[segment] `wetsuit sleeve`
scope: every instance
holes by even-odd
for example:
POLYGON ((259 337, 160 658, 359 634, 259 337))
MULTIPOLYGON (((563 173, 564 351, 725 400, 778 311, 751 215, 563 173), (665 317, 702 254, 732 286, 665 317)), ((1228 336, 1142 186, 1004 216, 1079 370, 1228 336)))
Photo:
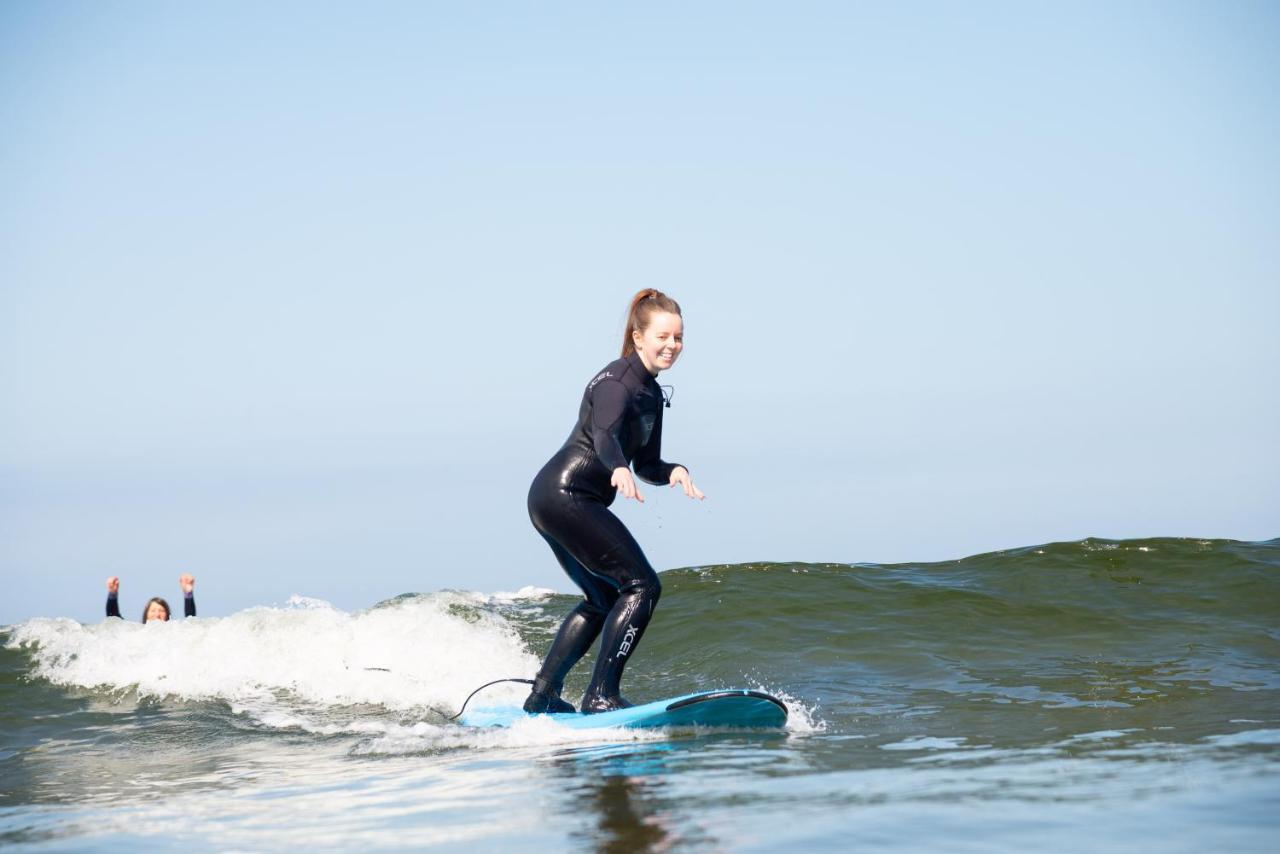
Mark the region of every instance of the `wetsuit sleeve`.
POLYGON ((192 617, 196 616, 196 608, 193 593, 186 593, 184 596, 184 617, 192 617))
POLYGON ((592 391, 591 439, 596 455, 609 470, 628 466, 618 435, 626 412, 629 394, 625 386, 617 380, 602 380, 592 391))
POLYGON ((120 618, 121 616, 118 606, 118 594, 108 593, 106 604, 106 616, 120 618))
POLYGON ((663 410, 659 407, 653 429, 646 444, 638 450, 634 463, 635 472, 642 480, 657 485, 668 485, 671 473, 679 464, 663 462, 660 457, 663 410))

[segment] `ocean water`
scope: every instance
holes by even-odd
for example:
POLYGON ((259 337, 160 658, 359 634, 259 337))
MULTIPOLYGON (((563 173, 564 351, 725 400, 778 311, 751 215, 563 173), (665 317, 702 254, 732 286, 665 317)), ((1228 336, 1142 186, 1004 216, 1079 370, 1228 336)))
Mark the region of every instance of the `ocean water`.
MULTIPOLYGON (((325 849, 724 850, 1002 851, 1047 850, 1272 851, 1280 837, 1280 543, 1164 539, 1117 541, 1089 540, 1012 550, 933 564, 750 564, 665 571, 663 600, 623 685, 639 701, 710 687, 755 687, 780 695, 791 710, 786 731, 575 731, 538 718, 508 730, 472 730, 447 720, 473 688, 491 679, 532 675, 556 625, 575 598, 530 588, 506 595, 451 590, 409 594, 349 614, 314 599, 164 624, 36 619, 0 630, 0 845, 20 850, 325 849)), ((474 702, 520 701, 527 687, 507 684, 487 688, 474 702)), ((585 686, 586 664, 571 676, 565 696, 576 700, 585 686)))

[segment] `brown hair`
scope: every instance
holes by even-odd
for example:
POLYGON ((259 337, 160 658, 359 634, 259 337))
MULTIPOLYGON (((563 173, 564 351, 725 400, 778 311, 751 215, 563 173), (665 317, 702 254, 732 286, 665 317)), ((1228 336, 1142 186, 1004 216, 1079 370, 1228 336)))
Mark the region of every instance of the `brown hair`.
POLYGON ((682 316, 679 304, 664 293, 655 289, 645 289, 640 291, 632 298, 629 309, 622 347, 621 356, 626 357, 635 351, 632 333, 637 330, 642 333, 647 328, 654 313, 664 312, 682 316))
POLYGON ((171 610, 166 600, 160 597, 153 597, 145 604, 142 619, 143 623, 147 622, 147 614, 152 604, 157 603, 161 605, 165 611, 165 616, 164 620, 168 621, 171 615, 171 610))

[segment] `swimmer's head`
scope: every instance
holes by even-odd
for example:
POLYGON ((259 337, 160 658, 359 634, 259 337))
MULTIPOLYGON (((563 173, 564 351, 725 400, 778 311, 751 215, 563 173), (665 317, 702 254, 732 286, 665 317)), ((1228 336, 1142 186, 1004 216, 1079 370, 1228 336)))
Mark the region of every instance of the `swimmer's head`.
POLYGON ((144 623, 155 620, 164 621, 168 621, 170 617, 170 608, 166 600, 160 597, 154 597, 147 602, 145 607, 142 622, 144 623))
POLYGON ((671 366, 679 355, 683 345, 683 326, 680 306, 675 300, 655 289, 646 289, 637 293, 630 304, 621 355, 625 357, 637 351, 651 372, 656 373, 671 366))

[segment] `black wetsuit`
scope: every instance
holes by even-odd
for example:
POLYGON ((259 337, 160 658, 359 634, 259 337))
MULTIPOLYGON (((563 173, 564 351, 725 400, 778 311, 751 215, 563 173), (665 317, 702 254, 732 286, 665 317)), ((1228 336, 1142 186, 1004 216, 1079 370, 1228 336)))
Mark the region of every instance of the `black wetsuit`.
POLYGON ((634 464, 635 474, 649 483, 665 485, 676 465, 660 460, 663 400, 661 389, 636 353, 607 364, 586 386, 577 422, 567 441, 535 477, 528 496, 529 517, 571 579, 582 589, 585 599, 565 619, 540 670, 527 709, 541 712, 537 697, 558 698, 565 676, 603 631, 601 650, 583 704, 583 711, 597 711, 624 704, 619 695, 619 681, 628 656, 634 653, 660 595, 660 581, 637 543, 621 521, 607 509, 617 494, 610 481, 614 469, 634 464))
MULTIPOLYGON (((118 605, 118 594, 112 593, 108 593, 106 605, 106 617, 121 617, 118 605)), ((196 608, 193 593, 184 593, 184 617, 192 617, 196 616, 196 608)))

